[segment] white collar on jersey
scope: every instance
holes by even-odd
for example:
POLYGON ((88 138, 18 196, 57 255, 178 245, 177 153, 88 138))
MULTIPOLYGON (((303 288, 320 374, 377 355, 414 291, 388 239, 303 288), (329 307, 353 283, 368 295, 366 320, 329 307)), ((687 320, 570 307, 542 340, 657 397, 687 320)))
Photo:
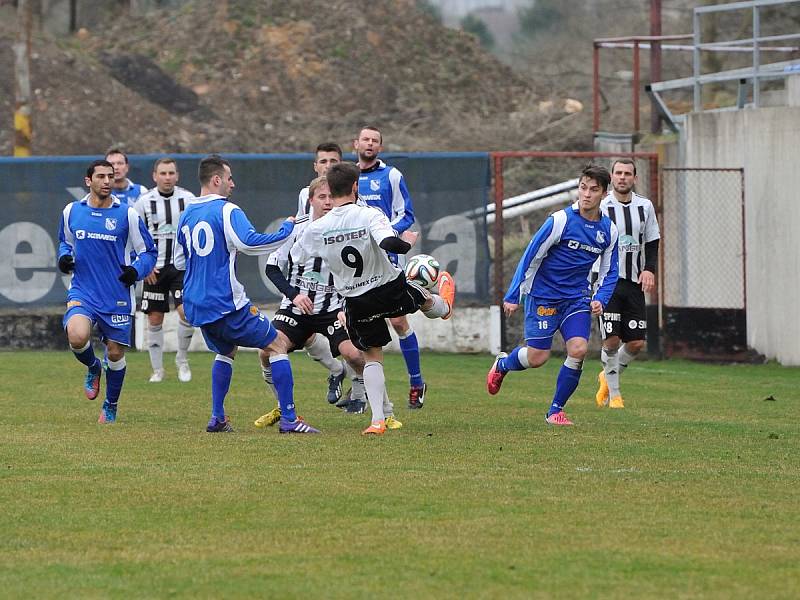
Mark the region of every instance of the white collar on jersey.
POLYGON ((196 197, 189 200, 187 204, 191 204, 208 202, 213 200, 220 199, 227 200, 226 198, 220 195, 216 194, 208 194, 210 195, 196 197))
MULTIPOLYGON (((121 204, 121 200, 117 197, 112 194, 111 195, 113 199, 112 206, 118 206, 121 204)), ((83 204, 88 204, 88 201, 91 195, 87 193, 79 202, 83 204)))

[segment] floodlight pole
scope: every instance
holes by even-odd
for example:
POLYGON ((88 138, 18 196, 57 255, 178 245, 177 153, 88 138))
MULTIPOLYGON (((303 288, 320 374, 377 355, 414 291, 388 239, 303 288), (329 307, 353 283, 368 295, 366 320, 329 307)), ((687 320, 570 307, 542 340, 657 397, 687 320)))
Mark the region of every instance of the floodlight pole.
POLYGON ((13 155, 21 157, 30 156, 31 152, 32 131, 31 126, 31 95, 30 72, 31 37, 32 20, 30 0, 18 0, 17 21, 17 35, 13 48, 15 59, 15 93, 16 97, 14 119, 14 136, 13 155))

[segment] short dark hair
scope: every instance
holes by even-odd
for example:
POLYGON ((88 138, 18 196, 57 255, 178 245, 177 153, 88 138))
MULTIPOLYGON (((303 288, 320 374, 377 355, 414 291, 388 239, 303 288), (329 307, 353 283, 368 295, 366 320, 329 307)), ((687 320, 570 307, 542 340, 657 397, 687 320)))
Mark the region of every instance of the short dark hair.
POLYGON ((198 171, 198 179, 201 185, 208 184, 214 175, 218 175, 223 178, 225 174, 224 166, 228 166, 230 169, 230 163, 217 154, 212 154, 202 159, 199 164, 198 171))
POLYGON ((602 187, 604 191, 607 191, 611 178, 609 171, 603 166, 590 164, 590 165, 585 166, 580 175, 580 179, 585 178, 591 179, 598 183, 602 187))
POLYGON ((177 163, 174 158, 167 156, 159 158, 155 161, 153 168, 153 172, 156 172, 158 168, 161 164, 167 164, 171 163, 176 165, 176 171, 178 170, 177 163))
POLYGON ((326 142, 318 145, 315 151, 315 157, 320 152, 334 152, 338 153, 341 159, 343 152, 341 148, 336 142, 326 142))
POLYGON ((629 158, 615 158, 611 164, 611 172, 613 173, 614 168, 617 163, 631 165, 633 168, 633 173, 635 177, 637 173, 635 161, 629 158))
POLYGON ((86 174, 87 178, 91 179, 94 173, 96 167, 101 166, 108 167, 113 170, 113 165, 108 161, 104 159, 99 159, 92 162, 87 169, 86 174))
POLYGON ((128 164, 128 158, 127 156, 120 148, 116 147, 112 147, 112 148, 108 150, 105 154, 106 159, 110 155, 114 154, 118 154, 122 155, 126 164, 128 164))
POLYGON ((332 198, 339 198, 349 196, 352 191, 354 183, 358 181, 360 174, 360 170, 358 166, 351 162, 343 162, 332 165, 325 175, 332 198))
POLYGON ((363 125, 359 130, 359 135, 360 137, 360 132, 364 130, 368 130, 377 132, 379 135, 381 145, 382 143, 382 133, 377 127, 370 125, 363 125))

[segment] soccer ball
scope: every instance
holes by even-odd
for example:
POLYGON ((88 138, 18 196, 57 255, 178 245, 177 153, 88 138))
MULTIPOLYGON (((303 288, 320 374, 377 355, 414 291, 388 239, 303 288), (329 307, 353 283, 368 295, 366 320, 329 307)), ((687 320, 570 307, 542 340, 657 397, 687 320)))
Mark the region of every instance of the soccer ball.
POLYGON ((432 256, 425 254, 420 254, 412 257, 408 260, 405 269, 405 274, 407 279, 424 287, 429 289, 435 286, 439 276, 440 268, 439 262, 432 256))

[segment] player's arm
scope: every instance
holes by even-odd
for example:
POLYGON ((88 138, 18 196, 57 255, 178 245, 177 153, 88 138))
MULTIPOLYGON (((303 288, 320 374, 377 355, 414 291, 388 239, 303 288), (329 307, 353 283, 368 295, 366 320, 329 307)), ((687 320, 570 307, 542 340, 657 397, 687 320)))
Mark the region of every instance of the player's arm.
POLYGON ((173 253, 171 262, 176 269, 182 271, 186 271, 186 247, 189 241, 184 238, 182 227, 183 219, 179 219, 175 242, 176 242, 173 246, 173 253))
POLYGON ((533 273, 528 273, 533 261, 541 262, 551 247, 560 240, 560 230, 556 225, 556 215, 564 213, 558 213, 549 216, 534 236, 525 251, 519 262, 508 290, 504 298, 504 303, 515 305, 521 304, 522 288, 524 283, 533 278, 533 273))
POLYGON ((73 204, 71 203, 64 208, 61 219, 59 223, 59 233, 58 231, 59 243, 57 266, 61 272, 66 274, 74 271, 74 238, 71 230, 69 226, 69 218, 73 204))
POLYGON ((129 207, 128 210, 128 243, 136 254, 136 258, 130 266, 136 270, 135 282, 144 278, 152 272, 156 264, 158 253, 154 242, 144 222, 136 211, 129 207))
POLYGON ((597 282, 597 288, 592 299, 594 301, 599 301, 602 306, 601 310, 606 307, 612 295, 618 279, 619 264, 618 263, 618 231, 615 225, 611 225, 611 239, 608 246, 600 257, 600 265, 597 282))
POLYGON ((243 211, 238 207, 229 203, 223 209, 223 221, 226 240, 230 241, 239 251, 249 255, 259 255, 268 254, 280 247, 285 239, 292 233, 294 226, 294 217, 289 217, 275 233, 259 233, 250 222, 243 211))
POLYGON ((415 221, 415 217, 410 194, 406 185, 405 180, 399 170, 392 168, 389 175, 389 179, 392 196, 391 219, 390 223, 392 227, 398 234, 402 233, 411 227, 415 221))
POLYGON ((659 247, 660 241, 660 233, 654 209, 652 204, 649 205, 645 223, 644 242, 645 240, 644 249, 645 263, 639 279, 643 292, 648 294, 655 288, 655 273, 657 272, 659 247))

